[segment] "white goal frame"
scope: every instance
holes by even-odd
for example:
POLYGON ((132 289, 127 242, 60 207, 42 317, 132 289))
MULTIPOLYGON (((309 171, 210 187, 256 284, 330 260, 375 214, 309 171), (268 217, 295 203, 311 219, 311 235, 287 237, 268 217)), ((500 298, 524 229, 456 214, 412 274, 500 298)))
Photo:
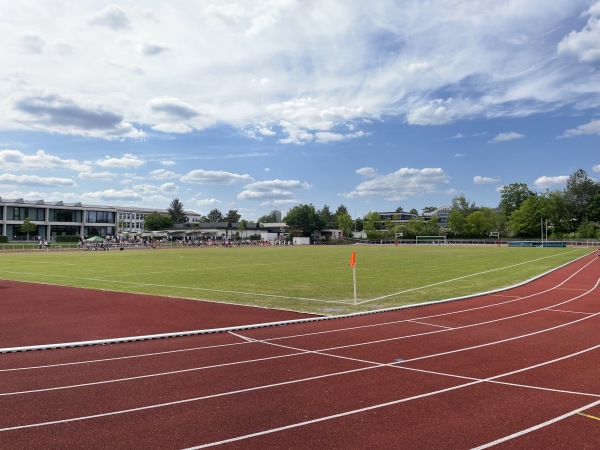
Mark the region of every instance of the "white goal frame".
POLYGON ((418 245, 426 244, 443 245, 447 245, 447 240, 446 236, 416 236, 415 240, 415 244, 418 245), (421 243, 418 239, 422 239, 421 243), (425 240, 426 238, 426 241, 422 241, 425 240))

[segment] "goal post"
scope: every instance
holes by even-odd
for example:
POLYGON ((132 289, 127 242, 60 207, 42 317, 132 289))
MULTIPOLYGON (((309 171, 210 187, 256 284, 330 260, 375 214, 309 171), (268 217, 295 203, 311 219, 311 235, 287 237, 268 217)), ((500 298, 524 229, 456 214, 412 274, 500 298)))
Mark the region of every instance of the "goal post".
POLYGON ((421 245, 425 244, 432 245, 447 245, 447 240, 446 236, 416 236, 416 245, 421 245))

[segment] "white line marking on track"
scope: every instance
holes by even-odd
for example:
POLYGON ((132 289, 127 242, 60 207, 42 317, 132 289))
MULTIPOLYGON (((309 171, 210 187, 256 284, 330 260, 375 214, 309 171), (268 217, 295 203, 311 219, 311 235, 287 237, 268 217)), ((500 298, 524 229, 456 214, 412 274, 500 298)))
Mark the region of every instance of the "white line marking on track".
POLYGON ((409 322, 424 325, 437 328, 452 329, 453 327, 439 325, 435 324, 427 323, 422 321, 412 319, 406 321, 409 322))
POLYGON ((473 450, 483 450, 519 437, 532 432, 536 431, 545 427, 553 424, 570 417, 587 409, 600 405, 600 400, 596 401, 557 417, 529 428, 525 429, 513 434, 506 436, 495 441, 490 442, 474 448, 473 450))
MULTIPOLYGON (((262 386, 256 386, 251 388, 221 393, 177 401, 112 412, 47 422, 23 425, 13 427, 1 428, 0 432, 84 420, 169 406, 245 392, 292 384, 367 370, 382 367, 392 367, 405 370, 420 370, 397 365, 432 357, 438 355, 429 355, 408 360, 401 363, 380 363, 330 354, 325 351, 310 351, 259 340, 264 343, 297 351, 301 354, 309 353, 350 360, 366 364, 371 364, 371 366, 347 371, 334 373, 262 386)), ((478 379, 465 384, 408 398, 396 400, 372 406, 295 424, 238 438, 233 441, 221 441, 210 445, 217 445, 283 430, 370 410, 401 403, 411 400, 425 397, 466 387, 484 382, 490 382, 506 376, 547 365, 582 353, 600 348, 600 344, 588 349, 548 361, 484 379, 478 379)), ((437 354, 442 355, 479 348, 494 344, 493 342, 481 345, 437 354)), ((502 342, 544 332, 543 330, 536 332, 500 341, 502 342)), ((584 317, 570 323, 576 323, 600 315, 600 311, 592 316, 584 317)), ((105 381, 88 384, 105 384, 111 381, 105 381)), ((131 378, 133 379, 149 377, 157 374, 131 378)), ((564 324, 560 326, 549 328, 549 330, 568 325, 564 324)), ((592 290, 596 288, 600 282, 599 279, 592 290)), ((46 390, 64 389, 62 388, 50 388, 46 390)), ((226 365, 233 365, 238 364, 234 362, 226 365)), ((14 395, 9 393, 3 395, 14 395)), ((204 448, 201 446, 193 448, 204 448)), ((176 372, 190 371, 186 370, 176 372)))
MULTIPOLYGON (((561 286, 589 265, 589 263, 555 286, 539 293, 533 294, 528 296, 480 307, 470 308, 441 314, 425 316, 413 319, 406 319, 362 326, 343 328, 332 330, 273 338, 266 339, 260 342, 270 342, 292 338, 303 337, 336 332, 340 332, 394 324, 411 321, 421 320, 455 314, 491 307, 502 305, 525 299, 546 293, 561 286)), ((144 357, 150 357, 182 352, 203 350, 207 349, 237 345, 245 345, 247 342, 236 342, 238 343, 222 344, 214 346, 197 347, 160 352, 111 358, 47 365, 5 369, 0 369, 0 373, 14 371, 40 369, 73 365, 96 363, 144 357)), ((391 338, 386 340, 405 339, 438 333, 441 331, 433 331, 391 338)), ((504 320, 505 318, 492 320, 460 327, 449 328, 448 331, 462 328, 472 326, 484 325, 496 321, 504 320)), ((334 348, 332 349, 339 349, 359 345, 366 345, 383 341, 372 341, 359 344, 355 344, 334 348)), ((548 308, 542 308, 528 313, 537 312, 548 308)), ((236 333, 230 333, 242 338, 242 334, 236 333)), ((519 316, 508 316, 506 319, 514 318, 519 316)), ((553 308, 555 305, 548 307, 553 308)))

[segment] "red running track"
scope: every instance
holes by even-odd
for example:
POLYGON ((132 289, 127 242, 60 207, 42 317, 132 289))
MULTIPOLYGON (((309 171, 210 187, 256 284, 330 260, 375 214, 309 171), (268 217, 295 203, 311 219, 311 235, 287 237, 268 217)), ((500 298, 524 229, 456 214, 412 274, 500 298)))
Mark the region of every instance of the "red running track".
MULTIPOLYGON (((527 285, 506 292, 459 301, 356 317, 240 331, 110 345, 29 352, 0 354, 0 448, 203 448, 208 447, 256 449, 273 448, 503 448, 597 448, 600 441, 600 261, 589 256, 527 285)), ((286 319, 294 318, 290 313, 280 313, 286 319)), ((147 309, 143 319, 153 314, 147 309)))

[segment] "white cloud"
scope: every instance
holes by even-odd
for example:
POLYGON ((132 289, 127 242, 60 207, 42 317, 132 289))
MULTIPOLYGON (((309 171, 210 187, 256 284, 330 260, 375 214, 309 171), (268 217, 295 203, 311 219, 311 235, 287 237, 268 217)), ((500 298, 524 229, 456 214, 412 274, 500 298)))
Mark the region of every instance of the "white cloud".
POLYGON ((476 175, 472 181, 476 184, 489 184, 496 183, 500 181, 500 179, 496 178, 477 176, 476 175))
POLYGON ((43 39, 36 35, 24 35, 20 39, 21 48, 27 53, 34 54, 41 54, 43 51, 46 44, 43 39))
POLYGON ((76 100, 58 93, 52 90, 46 92, 18 94, 12 95, 9 100, 9 114, 15 121, 10 125, 15 128, 29 128, 34 130, 55 133, 85 136, 107 139, 119 139, 124 138, 145 139, 145 133, 137 129, 120 114, 97 104, 81 100, 76 100))
POLYGON ((169 182, 170 183, 165 183, 161 185, 160 185, 159 189, 163 192, 172 194, 177 192, 178 188, 175 183, 169 182))
POLYGON ((361 137, 338 132, 341 127, 366 119, 375 120, 391 116, 405 117, 408 124, 443 125, 465 117, 513 117, 598 99, 596 75, 585 66, 568 63, 572 53, 584 61, 596 61, 598 46, 597 2, 589 9, 587 26, 566 36, 557 35, 566 19, 575 20, 590 4, 585 0, 553 0, 551 9, 544 0, 498 2, 494 1, 438 0, 418 9, 397 2, 377 1, 374 5, 356 0, 311 2, 288 0, 250 1, 208 0, 198 3, 175 4, 148 0, 141 9, 110 4, 100 10, 93 2, 59 10, 50 2, 39 2, 33 15, 26 1, 6 3, 0 23, 0 40, 4 43, 0 61, 0 98, 15 97, 11 104, 0 106, 1 129, 28 129, 108 139, 145 139, 142 128, 171 133, 187 133, 215 124, 229 124, 235 129, 263 138, 277 133, 278 142, 299 144, 361 137), (170 121, 161 116, 165 111, 148 110, 148 101, 162 94, 181 103, 177 114, 177 104, 171 104, 170 121), (50 86, 60 94, 60 99, 48 98, 50 86), (17 66, 22 76, 14 76, 17 66))
POLYGON ((521 139, 525 137, 525 135, 511 131, 512 132, 504 132, 499 134, 489 141, 491 143, 497 143, 509 141, 519 139, 521 139))
POLYGON ((76 185, 72 179, 50 177, 42 177, 34 175, 22 175, 4 174, 0 174, 0 185, 22 185, 44 187, 68 187, 76 185))
POLYGON ((407 122, 412 125, 443 125, 452 122, 454 118, 453 112, 445 106, 444 101, 440 99, 437 99, 428 104, 409 111, 407 115, 407 122))
POLYGON ((191 199, 192 203, 196 205, 201 207, 204 206, 217 206, 221 204, 222 204, 222 202, 216 199, 212 198, 199 198, 195 197, 191 199))
POLYGON ((538 189, 549 189, 554 188, 558 186, 565 186, 569 178, 568 176, 541 176, 534 181, 534 186, 538 189))
POLYGON ((592 169, 593 172, 600 172, 600 164, 596 165, 594 165, 592 169))
POLYGON ((107 181, 111 181, 116 178, 116 174, 109 172, 103 171, 105 172, 83 172, 79 173, 78 178, 88 180, 107 181))
POLYGON ((49 170, 62 168, 77 171, 87 171, 91 170, 92 164, 87 161, 82 162, 72 159, 64 159, 57 156, 51 155, 42 150, 39 150, 33 154, 29 155, 17 150, 4 149, 6 150, 0 150, 0 170, 21 170, 42 169, 49 170))
POLYGON ((244 174, 245 175, 236 174, 224 171, 209 171, 198 169, 197 170, 193 170, 180 178, 181 181, 189 183, 220 185, 230 185, 240 183, 246 183, 254 181, 250 175, 244 174))
POLYGON ((138 192, 132 189, 117 190, 113 189, 110 189, 102 191, 90 192, 83 193, 81 197, 95 201, 109 203, 117 201, 138 202, 144 200, 144 197, 138 192))
POLYGON ((158 42, 153 40, 145 43, 141 46, 140 52, 144 55, 149 56, 153 56, 158 55, 171 49, 167 44, 158 42))
POLYGON ((106 156, 102 159, 95 162, 95 164, 102 167, 125 168, 133 167, 136 168, 143 166, 145 163, 143 160, 131 154, 124 154, 122 157, 118 158, 106 156))
POLYGON ((580 62, 592 62, 600 60, 600 2, 596 2, 589 9, 586 14, 590 17, 585 27, 580 31, 571 31, 558 45, 558 54, 571 53, 577 56, 580 62))
POLYGON ((449 179, 441 168, 426 168, 422 169, 408 168, 402 168, 392 173, 381 175, 375 173, 373 168, 365 168, 360 172, 369 179, 361 183, 352 192, 341 194, 343 197, 350 198, 382 197, 390 201, 394 201, 403 200, 412 197, 421 197, 424 195, 434 193, 439 190, 439 186, 448 183, 449 179))
POLYGON ((261 201, 263 205, 281 205, 297 203, 296 191, 310 189, 310 184, 306 182, 302 182, 297 180, 282 180, 276 179, 274 180, 264 181, 252 183, 245 186, 245 190, 238 194, 238 199, 243 200, 261 201))
POLYGON ((163 169, 156 169, 158 170, 151 171, 149 174, 150 178, 154 179, 163 180, 176 178, 179 176, 177 173, 163 169))
POLYGON ((593 120, 588 123, 583 125, 578 126, 577 128, 566 130, 563 135, 558 137, 565 138, 582 135, 600 135, 600 120, 593 120))
POLYGON ((116 5, 109 5, 100 12, 95 15, 89 22, 94 25, 104 26, 116 31, 130 28, 130 22, 126 13, 126 12, 116 5))

